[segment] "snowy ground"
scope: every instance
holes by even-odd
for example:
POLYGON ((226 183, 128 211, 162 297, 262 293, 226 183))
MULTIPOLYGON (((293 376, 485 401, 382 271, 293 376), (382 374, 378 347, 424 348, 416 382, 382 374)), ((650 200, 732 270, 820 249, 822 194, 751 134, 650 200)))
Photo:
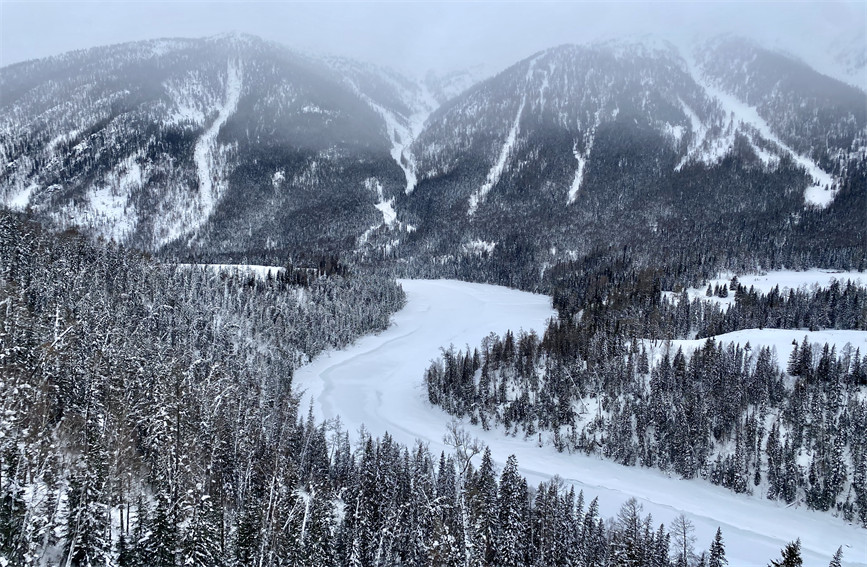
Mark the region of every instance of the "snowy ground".
MULTIPOLYGON (((867 331, 847 330, 826 330, 814 331, 794 329, 745 329, 714 336, 715 340, 724 344, 734 343, 744 347, 749 343, 753 353, 758 352, 759 347, 769 347, 777 353, 777 364, 785 369, 789 356, 794 348, 793 341, 800 345, 805 337, 819 356, 824 343, 835 347, 838 354, 849 344, 853 352, 858 347, 862 355, 867 353, 867 331)), ((672 357, 679 347, 687 353, 703 346, 707 342, 707 338, 691 340, 646 341, 649 345, 649 354, 659 360, 668 347, 672 357)))
MULTIPOLYGON (((758 293, 767 294, 777 285, 781 294, 787 294, 790 289, 798 289, 804 287, 810 290, 815 286, 822 288, 828 288, 834 280, 840 283, 841 287, 845 286, 846 282, 850 281, 859 286, 867 286, 867 273, 854 271, 839 271, 819 269, 811 269, 803 271, 783 270, 770 271, 760 275, 752 274, 738 276, 738 282, 748 290, 752 286, 758 293)), ((734 303, 734 292, 730 289, 728 297, 724 298, 706 296, 707 285, 701 288, 691 288, 687 290, 690 301, 696 298, 717 302, 724 308, 734 303)), ((718 278, 709 282, 712 288, 725 284, 731 287, 731 280, 735 273, 724 273, 718 278)), ((675 299, 680 295, 672 292, 663 292, 664 296, 675 299)))
POLYGON ((223 272, 234 275, 245 276, 251 275, 261 280, 266 280, 270 272, 271 277, 276 277, 281 272, 285 271, 284 267, 262 265, 242 264, 178 264, 178 266, 187 267, 194 267, 211 269, 217 272, 223 272))
MULTIPOLYGON (((408 299, 406 307, 394 316, 391 327, 382 333, 364 337, 345 350, 325 353, 295 373, 295 385, 304 392, 302 409, 312 400, 314 412, 319 418, 340 418, 344 427, 354 434, 363 425, 373 436, 388 432, 398 441, 412 445, 417 438, 427 442, 434 453, 446 448, 441 440, 450 416, 429 404, 422 381, 423 372, 442 346, 476 346, 485 334, 519 328, 543 330, 546 319, 554 315, 549 298, 494 286, 443 280, 401 280, 408 299)), ((669 523, 682 512, 696 523, 697 547, 707 549, 718 525, 723 529, 730 566, 766 566, 771 558, 778 558, 782 546, 800 536, 806 566, 825 566, 838 546, 843 544, 846 565, 867 566, 867 532, 827 514, 786 507, 774 502, 737 494, 702 481, 684 481, 650 469, 624 467, 598 458, 557 453, 552 447, 539 447, 534 441, 508 437, 466 424, 465 429, 489 445, 496 461, 502 466, 509 454, 515 454, 531 483, 558 475, 584 492, 587 500, 599 495, 601 513, 612 517, 626 499, 634 495, 657 522, 669 523)))

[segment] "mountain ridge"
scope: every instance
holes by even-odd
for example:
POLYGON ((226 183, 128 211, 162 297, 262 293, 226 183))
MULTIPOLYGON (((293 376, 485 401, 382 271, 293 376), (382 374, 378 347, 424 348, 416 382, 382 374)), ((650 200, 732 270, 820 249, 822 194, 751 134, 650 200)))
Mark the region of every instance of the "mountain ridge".
POLYGON ((0 154, 7 166, 0 174, 0 198, 8 206, 33 209, 63 227, 78 226, 131 245, 181 256, 286 255, 303 248, 364 257, 448 257, 481 241, 489 254, 509 239, 538 248, 534 263, 542 265, 582 254, 603 242, 610 227, 620 227, 622 242, 655 241, 666 219, 689 216, 688 186, 721 191, 718 202, 744 201, 740 209, 773 210, 777 227, 789 226, 794 215, 832 206, 843 186, 856 187, 867 151, 867 119, 863 92, 814 71, 805 64, 732 37, 715 38, 692 54, 669 42, 643 39, 556 46, 539 52, 447 99, 434 78, 412 80, 390 70, 344 58, 306 56, 254 37, 235 34, 198 40, 153 40, 83 51, 3 68, 0 79, 5 101, 0 106, 0 154), (719 181, 690 181, 700 171, 719 181))

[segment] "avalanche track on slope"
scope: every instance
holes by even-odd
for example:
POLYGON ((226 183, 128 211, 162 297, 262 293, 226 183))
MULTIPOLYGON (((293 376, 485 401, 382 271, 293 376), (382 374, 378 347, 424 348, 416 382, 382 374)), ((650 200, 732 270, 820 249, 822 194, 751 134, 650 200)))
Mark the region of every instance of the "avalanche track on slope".
MULTIPOLYGON (((380 334, 363 337, 344 351, 329 351, 295 373, 294 384, 302 393, 302 409, 312 402, 314 414, 320 419, 340 419, 344 428, 354 435, 362 425, 375 437, 388 432, 399 442, 414 445, 416 438, 426 443, 434 453, 448 449, 441 440, 451 417, 428 402, 422 377, 431 360, 438 356, 440 346, 473 347, 490 331, 501 333, 508 329, 534 329, 542 333, 546 319, 554 315, 547 297, 494 286, 444 280, 400 280, 407 295, 407 306, 393 317, 391 326, 380 334)), ((682 512, 696 524, 697 548, 708 548, 718 525, 723 528, 729 564, 741 566, 766 565, 788 541, 801 537, 805 565, 826 565, 838 545, 843 545, 846 566, 867 566, 867 539, 863 530, 830 515, 802 509, 788 509, 778 503, 736 494, 706 482, 680 480, 651 469, 625 467, 593 457, 557 453, 555 449, 465 424, 463 428, 489 445, 500 467, 510 453, 515 455, 532 485, 556 475, 584 491, 587 500, 599 495, 601 514, 612 517, 628 498, 634 495, 655 520, 669 525, 682 512)))
MULTIPOLYGON (((489 191, 497 184, 504 170, 507 161, 516 143, 520 125, 520 120, 525 107, 527 97, 526 92, 523 95, 511 128, 501 148, 497 161, 489 171, 484 184, 471 194, 469 199, 468 216, 472 217, 475 213, 478 207, 484 200, 489 191)), ((527 86, 529 87, 532 76, 535 66, 536 58, 529 62, 529 65, 525 81, 527 86)))
POLYGON ((409 195, 414 190, 418 180, 415 168, 415 158, 411 150, 412 143, 420 134, 427 119, 434 111, 439 106, 425 85, 421 84, 421 94, 415 101, 413 114, 405 118, 377 103, 369 96, 364 93, 353 81, 346 78, 346 82, 354 92, 382 117, 385 123, 391 146, 390 154, 398 166, 403 170, 406 181, 405 194, 409 195))
MULTIPOLYGON (((754 129, 761 137, 775 145, 780 153, 787 154, 792 160, 806 171, 813 182, 804 192, 805 204, 825 208, 832 202, 838 190, 833 176, 823 170, 813 161, 797 152, 783 141, 760 114, 757 109, 713 84, 701 70, 698 62, 688 60, 687 64, 692 77, 711 99, 717 99, 727 116, 732 118, 735 126, 743 125, 754 129)), ((711 160, 719 158, 729 151, 734 139, 734 131, 727 139, 723 141, 723 147, 719 147, 720 140, 716 140, 715 146, 707 157, 711 160)), ((753 143, 754 149, 767 166, 770 156, 768 152, 760 149, 753 143)), ((696 118, 693 111, 681 101, 683 107, 693 123, 695 131, 696 118)), ((701 129, 696 134, 706 137, 709 130, 702 124, 701 129)))
POLYGON ((219 196, 214 188, 214 175, 216 140, 221 128, 235 112, 241 95, 242 79, 242 73, 240 63, 236 61, 229 61, 227 68, 227 75, 224 105, 219 108, 217 117, 197 141, 194 152, 194 160, 196 165, 199 182, 199 198, 202 211, 201 222, 205 221, 212 211, 219 196))

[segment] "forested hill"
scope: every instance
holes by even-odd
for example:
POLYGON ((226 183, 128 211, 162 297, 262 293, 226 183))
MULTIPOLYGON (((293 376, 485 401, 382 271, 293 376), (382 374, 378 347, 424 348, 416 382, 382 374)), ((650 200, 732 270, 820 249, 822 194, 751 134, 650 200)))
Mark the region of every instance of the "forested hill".
POLYGON ((227 537, 212 521, 230 527, 245 506, 264 510, 260 473, 285 474, 280 485, 291 491, 298 466, 311 466, 296 460, 296 398, 292 391, 292 369, 326 348, 343 346, 360 335, 387 327, 389 315, 403 305, 403 291, 393 282, 371 274, 321 277, 306 286, 293 285, 277 272, 263 279, 222 274, 206 267, 163 265, 141 253, 94 242, 73 232, 53 235, 25 218, 0 212, 0 401, 2 408, 0 447, 0 556, 6 565, 45 564, 97 565, 138 528, 138 542, 148 530, 170 529, 170 541, 149 540, 147 553, 140 547, 140 565, 169 565, 161 560, 150 563, 150 551, 197 544, 196 537, 227 537))
MULTIPOLYGON (((786 370, 773 364, 768 350, 708 343, 691 353, 674 350, 657 360, 647 354, 644 341, 690 339, 753 326, 864 328, 865 289, 853 284, 781 295, 732 286, 735 306, 727 311, 688 298, 685 291, 728 269, 740 273, 779 267, 867 270, 867 94, 790 58, 736 38, 715 39, 688 51, 660 42, 614 42, 547 49, 471 86, 458 75, 417 81, 358 61, 302 55, 254 37, 231 35, 195 40, 157 40, 91 49, 0 68, 0 557, 0 566, 457 565, 703 565, 690 543, 690 525, 659 526, 631 499, 612 520, 556 480, 530 488, 511 457, 498 472, 482 446, 452 430, 453 454, 435 455, 361 432, 355 448, 338 423, 318 424, 292 391, 293 370, 316 355, 385 328, 406 299, 394 276, 459 278, 548 292, 559 314, 542 338, 532 334, 488 338, 478 354, 448 349, 426 376, 430 401, 482 425, 538 437, 549 431, 558 449, 598 452, 621 463, 659 469, 866 522, 865 353, 798 345, 786 370), (215 268, 216 263, 271 265, 260 273, 215 268)), ((714 567, 724 565, 723 533, 698 544, 714 567)), ((801 553, 795 541, 782 552, 790 563, 801 553)))

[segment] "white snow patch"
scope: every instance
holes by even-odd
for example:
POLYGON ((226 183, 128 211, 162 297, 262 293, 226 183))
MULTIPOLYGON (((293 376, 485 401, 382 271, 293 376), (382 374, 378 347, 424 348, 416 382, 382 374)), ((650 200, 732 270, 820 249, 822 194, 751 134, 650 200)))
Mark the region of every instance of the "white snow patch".
POLYGON ((468 215, 473 216, 481 202, 482 202, 489 191, 497 184, 504 169, 507 160, 516 142, 519 128, 520 120, 526 101, 526 94, 521 101, 512 126, 505 142, 502 147, 497 161, 488 173, 485 183, 474 192, 470 197, 469 202, 468 215))
POLYGON ((663 127, 663 129, 668 136, 674 141, 674 146, 678 147, 685 134, 686 130, 682 125, 668 123, 666 122, 663 127))
POLYGON ((39 185, 35 183, 31 183, 31 184, 19 192, 15 194, 10 198, 7 199, 6 203, 8 207, 14 210, 25 210, 29 204, 31 196, 39 187, 39 185))
MULTIPOLYGON (((520 125, 520 121, 526 102, 527 96, 525 87, 521 101, 512 126, 502 147, 497 161, 490 170, 484 184, 471 194, 469 199, 468 216, 473 216, 481 203, 487 194, 498 182, 503 172, 506 163, 516 143, 520 125)), ((536 59, 532 59, 529 64, 525 82, 528 88, 531 81, 536 62, 536 59)))
POLYGON ((124 192, 114 192, 111 187, 106 186, 92 191, 88 193, 88 198, 93 215, 104 222, 96 224, 95 228, 107 238, 122 241, 124 237, 133 231, 136 225, 135 208, 127 205, 129 196, 124 192))
MULTIPOLYGON (((499 333, 520 328, 542 332, 548 318, 556 315, 550 306, 550 298, 494 286, 451 281, 401 280, 408 304, 392 318, 392 325, 384 332, 363 337, 345 350, 324 353, 296 372, 293 383, 303 392, 300 407, 306 407, 313 400, 313 412, 318 419, 340 419, 346 431, 355 436, 362 424, 374 437, 389 432, 397 442, 413 445, 418 438, 427 444, 433 453, 451 450, 441 441, 451 417, 429 403, 422 378, 431 360, 438 357, 441 345, 476 345, 491 331, 499 333)), ((864 530, 828 514, 799 508, 788 508, 777 502, 735 493, 702 480, 679 480, 659 471, 638 467, 626 467, 588 455, 559 453, 551 446, 539 447, 535 440, 502 436, 502 432, 465 424, 464 429, 490 446, 494 460, 502 466, 509 454, 514 454, 531 485, 559 474, 564 482, 584 491, 586 502, 598 495, 602 517, 613 516, 628 497, 635 497, 656 522, 668 525, 680 512, 694 522, 697 540, 704 549, 712 540, 719 525, 726 539, 726 555, 731 565, 755 565, 758 557, 763 561, 777 556, 786 543, 800 537, 805 565, 825 565, 838 546, 843 544, 850 566, 867 566, 867 539, 864 530)))
POLYGON ((373 205, 383 214, 383 223, 390 227, 395 223, 397 215, 393 207, 393 199, 389 199, 388 201, 381 201, 373 205))
POLYGON ((479 254, 486 253, 491 254, 494 250, 497 244, 496 242, 485 241, 480 239, 475 240, 463 245, 464 252, 474 254, 479 254))
MULTIPOLYGON (((600 109, 596 111, 594 125, 584 134, 585 142, 585 149, 583 153, 579 151, 577 141, 573 145, 573 155, 578 163, 574 178, 568 194, 567 204, 572 204, 576 199, 583 181, 584 171, 586 164, 592 150, 595 138, 595 133, 602 121, 601 115, 602 111, 600 109)), ((612 121, 616 116, 620 109, 615 108, 612 114, 612 121)))
POLYGON ((282 169, 275 172, 272 176, 272 186, 276 189, 280 187, 285 180, 285 170, 282 169))
POLYGON ((314 104, 308 104, 301 108, 301 112, 307 114, 329 114, 329 112, 314 104))
MULTIPOLYGON (((414 232, 416 228, 411 225, 407 225, 397 220, 397 214, 394 208, 394 198, 385 199, 383 189, 381 183, 376 178, 369 178, 365 180, 365 186, 368 190, 376 192, 378 199, 374 206, 383 215, 383 221, 367 229, 358 239, 358 245, 361 246, 367 243, 371 234, 376 230, 384 226, 390 229, 397 229, 408 232, 414 232)), ((392 240, 391 247, 397 246, 400 240, 392 240)))
POLYGON ((272 278, 285 271, 285 267, 262 265, 240 264, 179 264, 180 267, 195 267, 214 271, 216 273, 224 273, 241 276, 252 276, 263 281, 267 280, 269 273, 272 278))
MULTIPOLYGON (((573 154, 578 163, 573 181, 569 191, 567 204, 572 204, 576 199, 583 181, 584 169, 587 161, 587 157, 579 152, 577 146, 577 141, 573 146, 573 154)), ((591 139, 591 143, 588 147, 587 155, 589 155, 589 149, 592 145, 592 137, 591 139)))
POLYGON ((378 197, 378 201, 374 206, 383 214, 383 223, 389 227, 392 227, 396 221, 397 215, 393 207, 393 198, 385 200, 382 186, 378 179, 370 178, 364 181, 367 189, 376 191, 378 197))
POLYGON ((117 164, 114 169, 107 173, 90 187, 85 194, 85 199, 64 205, 51 216, 62 226, 88 226, 96 234, 108 240, 123 242, 135 231, 138 221, 137 210, 130 198, 134 193, 142 188, 147 177, 140 162, 142 158, 141 154, 132 154, 117 164))
MULTIPOLYGON (((806 336, 808 344, 815 345, 820 349, 825 343, 835 347, 839 354, 847 344, 853 349, 859 348, 862 353, 867 353, 867 331, 849 330, 829 330, 812 331, 801 329, 745 329, 709 337, 717 342, 724 344, 734 343, 744 347, 748 342, 753 353, 757 353, 760 347, 768 347, 776 356, 776 363, 784 370, 795 343, 800 345, 806 336)), ((670 340, 670 354, 673 355, 681 347, 686 354, 703 347, 709 338, 689 340, 670 340)), ((651 344, 649 355, 660 356, 669 346, 666 341, 659 341, 651 344)))

